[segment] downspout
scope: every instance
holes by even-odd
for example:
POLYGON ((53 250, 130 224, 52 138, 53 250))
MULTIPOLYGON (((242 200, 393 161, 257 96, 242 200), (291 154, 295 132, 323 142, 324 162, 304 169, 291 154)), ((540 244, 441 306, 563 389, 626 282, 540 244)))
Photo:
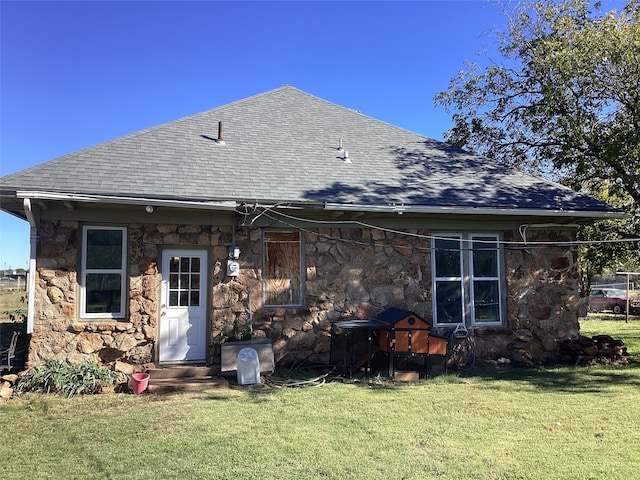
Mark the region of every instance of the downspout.
POLYGON ((29 271, 27 283, 28 304, 27 315, 27 323, 26 334, 32 334, 34 326, 35 304, 36 262, 36 251, 38 234, 37 227, 30 199, 25 198, 23 203, 26 216, 30 226, 30 248, 29 271))

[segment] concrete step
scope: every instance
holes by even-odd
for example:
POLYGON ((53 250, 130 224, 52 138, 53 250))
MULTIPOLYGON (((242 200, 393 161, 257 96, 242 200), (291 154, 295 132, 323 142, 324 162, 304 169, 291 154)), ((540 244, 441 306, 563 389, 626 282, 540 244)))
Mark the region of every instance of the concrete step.
POLYGON ((207 377, 198 377, 156 378, 150 376, 148 388, 149 393, 159 394, 183 391, 203 391, 213 389, 225 389, 229 387, 227 380, 219 376, 207 377))
POLYGON ((217 369, 209 366, 189 365, 179 365, 174 366, 161 366, 147 370, 151 378, 156 379, 198 378, 211 377, 217 375, 219 372, 219 366, 217 369))
POLYGON ((215 367, 196 365, 177 365, 175 366, 159 366, 148 370, 149 377, 149 381, 147 390, 151 393, 167 393, 179 391, 201 391, 211 389, 229 388, 227 380, 217 375, 221 369, 215 367))

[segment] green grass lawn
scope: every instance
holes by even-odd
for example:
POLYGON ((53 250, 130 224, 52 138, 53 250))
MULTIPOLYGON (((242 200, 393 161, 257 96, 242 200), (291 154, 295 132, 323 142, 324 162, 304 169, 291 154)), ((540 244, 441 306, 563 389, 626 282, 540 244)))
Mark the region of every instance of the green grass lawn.
POLYGON ((612 314, 594 314, 590 313, 586 319, 581 319, 580 323, 581 329, 581 334, 588 336, 592 336, 605 333, 623 341, 627 347, 630 361, 640 363, 640 316, 629 316, 629 322, 625 322, 625 314, 616 315, 612 314))
MULTIPOLYGON (((130 479, 319 479, 636 479, 640 468, 640 364, 634 362, 628 367, 563 368, 518 370, 479 369, 464 377, 450 375, 406 385, 380 382, 332 383, 310 389, 281 389, 239 388, 167 395, 141 395, 113 394, 66 399, 32 394, 0 404, 0 430, 5 440, 0 443, 1 478, 130 479)), ((584 334, 607 333, 628 343, 636 360, 640 347, 640 321, 586 320, 582 327, 584 334)))
POLYGON ((24 291, 0 291, 0 323, 7 323, 22 322, 27 313, 26 292, 24 291))

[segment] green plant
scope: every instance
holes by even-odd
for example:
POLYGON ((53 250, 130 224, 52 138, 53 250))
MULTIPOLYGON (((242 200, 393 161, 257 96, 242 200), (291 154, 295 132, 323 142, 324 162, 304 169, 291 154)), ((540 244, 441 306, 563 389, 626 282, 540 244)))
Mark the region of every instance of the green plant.
POLYGON ((239 341, 250 340, 253 338, 252 329, 249 325, 241 325, 239 320, 235 318, 232 328, 230 332, 222 331, 216 337, 212 346, 217 344, 218 345, 228 341, 239 341))
POLYGON ((210 354, 213 359, 219 356, 221 352, 221 345, 226 342, 251 340, 253 337, 252 329, 250 325, 241 325, 239 320, 235 318, 231 331, 225 330, 220 331, 215 337, 209 347, 210 354))
POLYGON ((115 385, 123 380, 120 373, 101 366, 94 362, 90 361, 78 364, 72 364, 60 361, 50 361, 44 365, 36 367, 34 371, 20 378, 16 385, 16 392, 20 393, 29 391, 36 392, 61 394, 69 398, 75 395, 100 393, 105 386, 115 385))

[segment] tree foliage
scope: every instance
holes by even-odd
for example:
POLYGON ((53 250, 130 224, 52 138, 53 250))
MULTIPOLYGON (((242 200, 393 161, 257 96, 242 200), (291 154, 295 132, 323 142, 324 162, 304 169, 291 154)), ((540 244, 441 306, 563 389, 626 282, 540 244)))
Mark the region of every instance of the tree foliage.
MULTIPOLYGON (((483 154, 503 163, 554 179, 574 189, 613 203, 633 216, 613 226, 602 223, 581 232, 582 238, 604 238, 639 237, 640 226, 640 0, 629 0, 622 9, 603 12, 600 1, 593 5, 587 0, 541 1, 522 4, 507 15, 507 31, 498 33, 500 62, 491 61, 485 66, 470 63, 450 83, 448 90, 437 95, 434 101, 452 113, 454 127, 444 135, 448 142, 483 154)), ((596 271, 612 261, 611 254, 625 260, 640 255, 638 243, 620 243, 586 253, 595 263, 590 266, 596 271)))

